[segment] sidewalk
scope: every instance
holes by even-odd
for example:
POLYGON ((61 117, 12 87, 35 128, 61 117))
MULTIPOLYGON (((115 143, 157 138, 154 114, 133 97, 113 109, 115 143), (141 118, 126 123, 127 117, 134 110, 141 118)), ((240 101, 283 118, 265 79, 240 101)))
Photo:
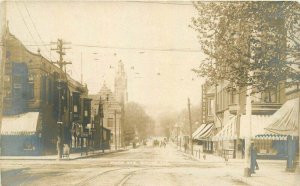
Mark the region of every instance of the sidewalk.
MULTIPOLYGON (((61 161, 70 160, 83 159, 88 158, 105 155, 120 152, 125 151, 131 149, 129 148, 125 148, 127 149, 109 150, 105 150, 103 154, 102 150, 92 151, 88 152, 88 154, 87 156, 85 151, 84 153, 83 151, 82 156, 80 152, 78 153, 71 153, 68 158, 65 157, 60 160, 61 161)), ((57 160, 57 155, 47 155, 45 156, 0 156, 0 160, 57 160)))
POLYGON ((225 167, 226 175, 233 180, 244 183, 248 185, 259 186, 266 186, 264 185, 271 186, 300 186, 300 174, 295 172, 289 172, 285 171, 286 164, 286 160, 257 160, 259 165, 260 170, 256 170, 256 173, 251 175, 251 177, 245 177, 244 175, 245 159, 230 159, 227 161, 223 158, 216 155, 210 154, 205 153, 201 152, 199 157, 199 153, 192 155, 188 153, 190 152, 184 153, 184 148, 179 149, 174 143, 173 145, 178 151, 182 152, 184 156, 187 156, 197 161, 205 163, 224 163, 225 167), (203 155, 207 156, 204 160, 203 155))

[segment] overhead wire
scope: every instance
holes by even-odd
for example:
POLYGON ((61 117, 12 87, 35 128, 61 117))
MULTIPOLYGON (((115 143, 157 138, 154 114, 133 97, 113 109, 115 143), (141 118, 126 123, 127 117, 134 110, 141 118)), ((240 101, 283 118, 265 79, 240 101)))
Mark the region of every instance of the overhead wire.
MULTIPOLYGON (((45 43, 41 37, 38 31, 31 15, 29 11, 28 10, 26 3, 26 2, 27 1, 23 2, 23 4, 30 19, 34 29, 35 29, 36 32, 40 40, 43 45, 42 45, 46 51, 51 51, 47 48, 46 47, 45 43)), ((46 57, 49 57, 50 60, 52 60, 51 55, 50 55, 46 57)))
POLYGON ((28 25, 24 17, 24 16, 21 11, 17 3, 18 2, 15 2, 15 6, 16 6, 18 11, 21 16, 23 22, 30 36, 35 44, 38 45, 31 31, 30 30, 28 25))

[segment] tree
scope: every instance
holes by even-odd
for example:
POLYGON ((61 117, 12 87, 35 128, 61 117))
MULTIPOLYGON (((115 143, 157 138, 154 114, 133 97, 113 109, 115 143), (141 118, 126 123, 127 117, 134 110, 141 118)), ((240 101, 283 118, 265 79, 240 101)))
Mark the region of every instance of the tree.
POLYGON ((162 130, 163 135, 167 137, 168 139, 170 136, 170 131, 174 126, 177 121, 177 119, 178 113, 176 112, 163 112, 165 113, 161 113, 159 117, 159 123, 160 127, 162 130))
MULTIPOLYGON (((188 113, 188 109, 186 108, 184 109, 183 109, 179 112, 172 111, 168 112, 161 113, 159 117, 159 123, 161 127, 163 130, 163 132, 166 137, 170 137, 170 130, 172 130, 175 126, 176 123, 181 123, 183 124, 181 129, 183 132, 184 133, 188 134, 189 130, 188 113)), ((192 129, 194 132, 198 126, 195 125, 195 122, 199 122, 198 123, 202 120, 201 115, 201 105, 199 104, 197 105, 191 106, 192 129)))
POLYGON ((139 139, 143 139, 147 137, 148 133, 151 132, 151 128, 153 121, 150 116, 146 113, 143 107, 137 103, 131 102, 126 104, 125 109, 126 107, 125 118, 125 125, 124 130, 126 137, 125 141, 129 142, 130 141, 134 140, 135 134, 137 133, 139 137, 139 139))
POLYGON ((195 2, 195 7, 198 11, 198 17, 192 19, 192 23, 191 27, 198 33, 198 38, 203 51, 207 56, 198 69, 194 69, 194 72, 203 77, 207 77, 207 80, 212 84, 218 84, 218 81, 227 80, 233 85, 229 88, 239 87, 254 86, 256 91, 263 91, 267 89, 275 88, 279 82, 284 81, 288 78, 295 80, 299 80, 299 74, 287 64, 287 55, 296 53, 292 52, 299 49, 297 34, 290 35, 289 32, 299 28, 299 13, 300 7, 297 2, 195 2))
MULTIPOLYGON (((252 93, 275 89, 282 82, 287 84, 299 83, 300 78, 299 69, 295 69, 289 64, 296 64, 300 66, 300 52, 299 54, 300 44, 299 32, 300 26, 300 5, 296 2, 195 2, 195 7, 198 11, 198 17, 192 19, 192 26, 198 34, 198 38, 202 48, 207 57, 202 63, 199 68, 193 70, 200 76, 207 77, 208 82, 216 85, 224 80, 230 82, 232 86, 228 86, 232 90, 237 89, 238 94, 240 94, 240 87, 250 87, 247 91, 247 95, 251 90, 252 93)), ((247 153, 250 146, 250 141, 248 137, 245 140, 245 157, 248 157, 247 153)), ((250 95, 246 100, 251 107, 250 95)))

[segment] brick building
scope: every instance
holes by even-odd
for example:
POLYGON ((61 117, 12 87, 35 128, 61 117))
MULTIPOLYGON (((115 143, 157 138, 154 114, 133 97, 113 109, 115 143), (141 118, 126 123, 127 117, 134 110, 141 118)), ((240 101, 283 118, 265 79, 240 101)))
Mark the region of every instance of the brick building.
POLYGON ((90 101, 87 97, 88 91, 87 87, 74 80, 70 76, 66 75, 64 81, 58 84, 59 76, 63 71, 39 53, 34 53, 30 51, 13 35, 12 35, 7 28, 4 42, 6 49, 6 59, 4 81, 4 107, 2 127, 1 131, 2 139, 2 155, 36 155, 56 153, 56 144, 58 132, 57 122, 59 113, 63 124, 62 129, 63 143, 72 146, 72 126, 74 122, 80 123, 84 128, 90 121, 90 101), (60 91, 61 105, 59 110, 59 91, 58 87, 61 87, 60 91))

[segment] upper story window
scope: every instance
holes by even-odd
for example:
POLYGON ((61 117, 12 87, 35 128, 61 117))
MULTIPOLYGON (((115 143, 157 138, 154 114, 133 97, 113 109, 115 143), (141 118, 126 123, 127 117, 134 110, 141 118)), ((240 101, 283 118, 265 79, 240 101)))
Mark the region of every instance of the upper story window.
POLYGON ((28 99, 33 99, 34 97, 34 84, 33 77, 29 77, 28 84, 28 90, 27 91, 28 95, 28 99))
POLYGON ((255 93, 252 97, 253 97, 253 101, 257 103, 276 103, 277 101, 277 91, 275 90, 267 90, 267 91, 255 93))
POLYGON ((207 101, 208 107, 208 116, 213 116, 214 114, 214 100, 212 99, 208 99, 208 103, 207 101))
POLYGON ((266 103, 273 103, 277 102, 277 92, 274 90, 271 90, 263 92, 263 102, 266 103))
POLYGON ((108 127, 113 127, 113 118, 108 118, 108 127))

